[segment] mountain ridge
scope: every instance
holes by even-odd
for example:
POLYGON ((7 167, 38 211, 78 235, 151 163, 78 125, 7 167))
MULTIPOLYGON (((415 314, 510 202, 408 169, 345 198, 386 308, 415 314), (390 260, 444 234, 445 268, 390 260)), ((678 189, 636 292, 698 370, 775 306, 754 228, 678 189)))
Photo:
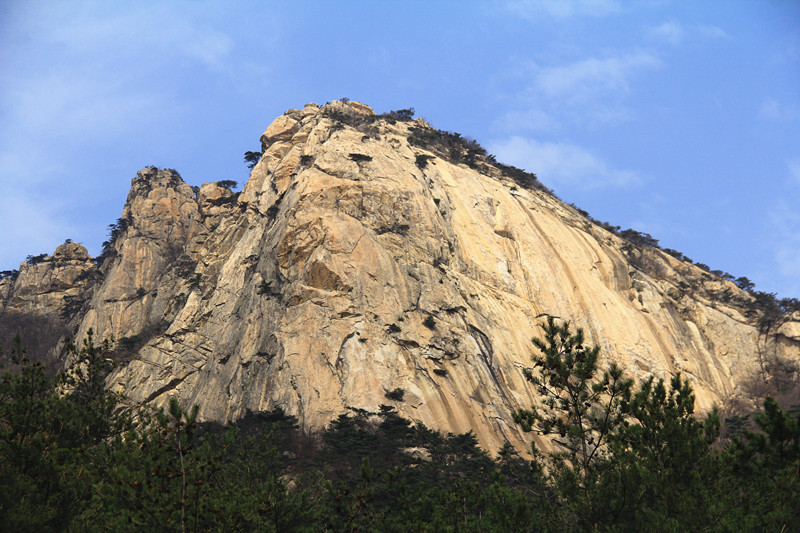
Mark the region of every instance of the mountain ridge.
POLYGON ((473 141, 435 129, 404 111, 378 115, 362 103, 335 101, 320 107, 313 103, 278 117, 261 136, 262 153, 241 193, 213 182, 192 189, 175 171, 146 168, 139 172, 98 267, 77 243, 67 243, 35 265, 23 265, 16 280, 0 279, 1 312, 50 316, 81 339, 91 328, 99 338, 115 338, 122 365, 108 381, 135 402, 165 402, 170 394, 199 405, 204 419, 229 421, 247 412, 280 408, 297 417, 305 429, 314 430, 351 408, 376 413, 382 403, 395 406, 401 415, 449 432, 474 431, 485 448, 495 450, 507 441, 522 449, 528 439, 510 418, 513 410, 537 402, 523 375, 541 319, 550 315, 576 322, 602 350, 604 362, 617 361, 638 379, 683 373, 692 381, 700 410, 735 401, 753 402, 752 382, 773 379, 769 366, 784 365, 786 383, 795 388, 800 350, 800 314, 786 314, 766 327, 747 311, 753 296, 733 283, 653 247, 634 245, 601 227, 555 197, 530 174, 498 164, 473 141))

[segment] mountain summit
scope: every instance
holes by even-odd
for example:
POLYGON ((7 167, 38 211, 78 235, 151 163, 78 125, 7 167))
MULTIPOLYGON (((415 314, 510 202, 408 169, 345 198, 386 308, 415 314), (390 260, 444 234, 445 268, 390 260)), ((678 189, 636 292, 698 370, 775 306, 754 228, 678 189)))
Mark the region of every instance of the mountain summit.
POLYGON ((658 248, 608 231, 549 192, 533 175, 498 163, 472 140, 433 128, 407 110, 379 115, 358 102, 335 101, 320 107, 313 103, 277 118, 261 136, 262 152, 240 194, 221 181, 192 188, 174 170, 142 169, 133 180, 127 203, 98 262, 76 243, 61 245, 54 255, 23 263, 17 275, 0 278, 0 319, 85 336, 91 327, 97 338, 113 338, 121 364, 108 383, 133 401, 165 403, 171 395, 199 406, 202 419, 228 421, 252 412, 281 407, 312 431, 351 409, 378 412, 383 403, 395 407, 402 416, 448 432, 474 431, 484 447, 496 451, 506 440, 522 448, 526 438, 510 414, 538 401, 524 374, 544 317, 555 316, 582 327, 591 342, 600 345, 603 366, 614 360, 636 379, 682 374, 692 384, 700 410, 734 401, 749 402, 758 387, 777 379, 774 369, 783 368, 782 379, 795 380, 800 356, 800 313, 767 314, 749 291, 658 248))

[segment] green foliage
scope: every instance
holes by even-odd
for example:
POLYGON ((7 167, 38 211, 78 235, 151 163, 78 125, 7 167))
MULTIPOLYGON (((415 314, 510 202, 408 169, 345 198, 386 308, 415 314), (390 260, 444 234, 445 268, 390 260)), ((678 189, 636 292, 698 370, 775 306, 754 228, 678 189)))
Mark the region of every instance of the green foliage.
POLYGON ((45 253, 34 256, 35 255, 28 255, 25 260, 27 264, 32 265, 36 265, 41 263, 42 262, 48 257, 46 253, 45 253))
POLYGON ((663 248, 662 250, 669 255, 679 260, 679 261, 692 262, 689 258, 680 252, 676 250, 669 248, 663 248))
POLYGON ((188 289, 193 290, 199 288, 202 280, 202 273, 194 273, 192 277, 187 280, 188 289))
POLYGON ((280 288, 278 284, 273 287, 273 281, 262 281, 259 285, 257 289, 257 293, 261 295, 276 296, 280 296, 281 294, 280 288))
POLYGON ((242 192, 236 192, 226 196, 220 196, 219 198, 213 199, 208 200, 208 203, 213 206, 234 206, 237 202, 242 192))
POLYGON ((764 402, 764 411, 754 416, 758 431, 744 430, 735 437, 723 456, 725 463, 731 466, 732 474, 727 493, 729 514, 723 515, 723 527, 740 531, 789 531, 795 529, 800 522, 800 446, 800 415, 787 413, 780 409, 774 399, 768 397, 764 402))
POLYGON ((412 120, 415 114, 414 108, 405 108, 407 109, 394 110, 379 116, 381 118, 398 121, 405 122, 412 120))
POLYGON ((427 168, 428 161, 436 158, 430 155, 424 154, 417 154, 415 157, 415 163, 418 168, 423 169, 427 168))
POLYGON ((372 415, 362 412, 340 416, 323 435, 323 446, 312 464, 328 466, 328 491, 321 503, 327 506, 326 525, 332 531, 529 531, 532 525, 538 524, 538 498, 520 489, 523 481, 539 488, 537 479, 522 460, 509 454, 503 464, 504 471, 522 473, 514 481, 505 478, 498 465, 479 448, 474 434, 442 435, 402 419, 390 408, 383 406, 380 413, 372 415), (429 458, 411 454, 408 450, 422 450, 429 458))
POLYGON ((500 170, 504 176, 509 177, 522 187, 528 189, 535 189, 546 190, 546 188, 539 182, 537 177, 534 173, 528 172, 511 165, 507 165, 493 161, 494 166, 500 170))
POLYGON ((356 153, 351 153, 350 152, 349 157, 352 161, 359 162, 367 162, 372 160, 372 157, 368 155, 356 153))
POLYGON ((401 388, 397 388, 385 394, 386 398, 395 401, 403 401, 405 391, 401 388))
POLYGON ((738 277, 734 282, 739 288, 745 291, 749 292, 755 289, 755 284, 746 277, 738 277))
POLYGON ((105 449, 99 460, 105 474, 99 481, 92 503, 87 514, 98 529, 121 531, 135 530, 202 531, 214 523, 214 509, 211 497, 214 475, 218 471, 220 458, 211 441, 198 438, 196 418, 198 410, 196 406, 187 411, 173 397, 166 411, 160 410, 144 419, 140 429, 132 430, 105 449))
MULTIPOLYGON (((91 334, 80 346, 68 343, 69 371, 55 378, 48 377, 41 364, 29 362, 18 340, 10 353, 19 370, 2 374, 0 390, 0 531, 411 531, 488 532, 557 531, 793 531, 800 522, 800 493, 797 489, 800 460, 800 414, 783 411, 769 398, 751 430, 741 425, 729 442, 719 441, 719 419, 714 411, 703 420, 694 416, 694 396, 687 382, 677 375, 668 385, 650 378, 633 391, 629 381, 616 371, 599 372, 597 347, 587 347, 581 332, 549 319, 528 377, 543 393, 544 407, 518 415, 531 429, 557 436, 562 449, 546 454, 535 448, 532 462, 521 459, 509 444, 493 459, 480 449, 474 433, 444 435, 401 418, 393 408, 382 404, 377 414, 355 409, 335 420, 316 440, 300 433, 296 420, 279 410, 247 415, 229 426, 198 423, 198 407, 185 408, 173 397, 163 409, 140 408, 131 413, 119 409, 121 398, 105 389, 106 379, 113 368, 108 342, 95 346, 91 334)), ((386 394, 402 397, 402 388, 386 394)))
POLYGON ((68 321, 81 311, 86 301, 86 299, 79 296, 69 295, 64 295, 62 311, 58 314, 63 320, 68 321))
POLYGON ((67 355, 73 362, 67 373, 55 378, 48 377, 42 364, 28 361, 18 339, 11 358, 20 367, 17 373, 5 372, 0 381, 0 514, 3 518, 1 528, 8 531, 63 531, 85 507, 90 496, 93 477, 91 467, 96 450, 113 435, 125 429, 129 423, 128 417, 115 411, 118 398, 104 389, 105 379, 113 365, 103 354, 109 346, 95 347, 90 333, 80 348, 70 343, 67 348, 67 355))
POLYGON ((543 355, 532 355, 534 367, 524 371, 525 378, 533 384, 542 399, 543 407, 516 411, 513 416, 526 432, 534 430, 543 435, 557 435, 561 440, 554 441, 566 451, 554 457, 568 462, 568 467, 579 477, 588 478, 591 466, 603 452, 608 436, 622 423, 633 380, 624 378, 622 370, 614 364, 598 378, 599 346, 586 347, 583 332, 579 327, 575 335, 570 332, 570 323, 557 324, 553 317, 549 317, 543 327, 544 339, 533 338, 534 344, 543 355))
POLYGON ((170 323, 162 320, 161 322, 144 326, 138 333, 118 339, 116 343, 110 351, 110 355, 114 357, 117 361, 122 361, 129 360, 136 352, 153 338, 158 335, 163 334, 168 328, 170 323))
POLYGON ((132 220, 129 215, 128 217, 121 217, 114 223, 108 225, 109 235, 109 239, 102 244, 101 254, 97 256, 94 260, 98 266, 102 266, 105 260, 116 253, 114 246, 116 242, 126 231, 132 223, 132 220))
POLYGON ((246 151, 244 154, 244 162, 247 163, 248 168, 252 169, 260 160, 263 154, 262 152, 258 151, 246 151))
POLYGON ((221 180, 216 182, 217 185, 221 187, 233 189, 238 187, 238 182, 234 180, 221 180))
POLYGON ((436 322, 435 320, 432 316, 428 315, 422 323, 425 327, 432 330, 436 328, 436 322))
MULTIPOLYGON (((372 138, 378 138, 380 130, 376 127, 375 122, 384 121, 390 124, 394 124, 399 121, 402 122, 407 122, 413 119, 414 113, 414 108, 397 110, 393 110, 387 113, 379 114, 366 114, 358 112, 348 106, 343 109, 325 109, 322 115, 334 121, 334 129, 340 129, 347 125, 365 134, 362 141, 372 138)), ((340 100, 346 103, 345 99, 340 100)))
POLYGON ((694 396, 688 384, 678 375, 672 378, 669 390, 661 379, 657 383, 651 378, 643 383, 626 407, 627 418, 610 437, 611 452, 599 474, 596 485, 604 489, 597 491, 609 511, 604 518, 629 530, 684 530, 695 528, 712 527, 719 517, 720 508, 716 484, 720 478, 722 465, 713 452, 712 446, 719 436, 719 419, 715 411, 708 414, 704 422, 694 417, 694 396))
POLYGON ((472 168, 479 168, 479 161, 485 161, 488 155, 485 149, 474 140, 467 137, 463 137, 458 133, 435 129, 428 127, 411 127, 408 139, 409 144, 431 150, 443 157, 457 163, 463 163, 472 168))
POLYGON ((11 270, 8 270, 0 271, 0 280, 5 279, 11 279, 9 280, 14 281, 18 278, 19 274, 19 270, 15 269, 11 270))
POLYGON ((55 530, 69 522, 72 496, 66 488, 60 472, 61 462, 53 449, 58 444, 55 430, 58 426, 60 410, 54 400, 54 383, 46 374, 40 362, 30 364, 17 338, 16 345, 12 350, 12 362, 20 366, 20 371, 15 374, 5 372, 0 383, 0 514, 5 530, 31 531, 35 529, 55 530))
POLYGON ((639 246, 658 247, 658 240, 652 237, 651 235, 631 229, 627 229, 617 233, 620 237, 635 245, 639 246))

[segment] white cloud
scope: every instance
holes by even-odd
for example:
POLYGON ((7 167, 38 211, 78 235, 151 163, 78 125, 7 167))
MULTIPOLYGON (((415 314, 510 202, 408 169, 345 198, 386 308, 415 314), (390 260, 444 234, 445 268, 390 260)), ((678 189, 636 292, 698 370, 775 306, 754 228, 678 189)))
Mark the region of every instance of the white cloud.
POLYGON ((95 54, 101 49, 106 55, 121 57, 134 57, 146 54, 151 61, 164 61, 177 57, 183 57, 197 62, 212 70, 223 67, 233 47, 233 40, 226 34, 213 27, 214 15, 210 5, 196 6, 196 10, 179 3, 154 3, 142 5, 136 4, 96 2, 85 2, 81 4, 68 4, 50 6, 31 13, 28 17, 36 19, 31 24, 33 31, 39 31, 44 39, 76 52, 95 54), (197 13, 205 13, 205 18, 198 17, 197 13), (63 20, 69 20, 69 24, 64 24, 63 20))
POLYGON ((513 0, 508 2, 509 9, 518 15, 530 19, 536 19, 545 16, 561 19, 576 16, 589 16, 600 17, 609 15, 620 11, 621 7, 619 2, 615 0, 513 0))
POLYGON ((58 215, 59 206, 53 204, 44 198, 38 198, 16 188, 12 194, 4 186, 2 192, 7 194, 0 195, 0 227, 5 228, 0 253, 0 269, 7 266, 13 268, 24 260, 27 254, 52 253, 57 245, 62 243, 68 236, 74 233, 74 229, 63 217, 58 215))
POLYGON ((647 32, 649 36, 658 40, 662 40, 673 45, 679 44, 684 39, 684 30, 681 24, 676 21, 669 21, 657 26, 649 28, 647 32))
POLYGON ((493 127, 502 131, 511 131, 515 132, 526 131, 550 131, 557 130, 560 126, 558 121, 555 117, 541 109, 523 109, 521 110, 508 112, 494 122, 493 127))
MULTIPOLYGON (((0 75, 0 188, 0 224, 11 229, 0 237, 0 269, 38 250, 52 252, 53 247, 69 235, 65 217, 66 206, 80 205, 88 189, 103 179, 91 171, 109 155, 98 150, 120 151, 126 140, 165 135, 165 125, 179 124, 188 111, 187 93, 196 99, 196 93, 184 90, 190 84, 239 81, 248 75, 247 83, 264 76, 250 76, 235 63, 235 42, 219 22, 225 8, 210 3, 182 2, 136 4, 89 1, 78 3, 20 2, 6 23, 14 30, 0 33, 1 64, 0 75), (47 204, 41 196, 56 189, 62 192, 63 205, 47 204), (73 188, 58 186, 66 180, 76 179, 75 172, 82 176, 73 188), (84 154, 93 154, 91 160, 80 160, 84 154)), ((272 40, 274 33, 265 27, 264 43, 272 40)), ((270 25, 272 17, 265 14, 262 26, 270 25)))
POLYGON ((800 215, 794 207, 783 202, 774 208, 771 215, 771 232, 774 250, 774 256, 779 272, 782 277, 780 281, 782 296, 800 296, 800 215))
POLYGON ((217 70, 226 65, 226 59, 228 58, 233 47, 233 41, 225 34, 221 32, 209 29, 203 30, 199 28, 188 27, 186 34, 187 41, 184 44, 184 50, 187 55, 199 61, 211 69, 217 70))
POLYGON ((656 26, 651 26, 646 29, 647 36, 656 41, 663 42, 670 45, 678 45, 691 38, 720 39, 729 37, 724 30, 716 26, 699 24, 688 27, 675 20, 671 20, 656 26))
POLYGON ((787 161, 787 166, 789 171, 790 179, 790 183, 793 185, 800 186, 800 157, 787 161))
POLYGON ((711 25, 698 25, 695 30, 702 36, 710 38, 721 39, 727 38, 730 36, 725 31, 717 26, 711 25))
POLYGON ((531 61, 520 61, 510 69, 505 77, 521 81, 522 87, 514 97, 513 111, 506 113, 492 125, 507 136, 528 132, 552 132, 562 128, 568 123, 590 129, 623 123, 634 118, 634 113, 625 103, 625 98, 631 91, 636 77, 645 71, 660 68, 662 62, 654 55, 643 52, 633 52, 599 58, 591 57, 569 63, 544 66, 531 61))
POLYGON ((561 187, 583 190, 588 190, 607 187, 623 187, 636 185, 642 182, 643 178, 633 171, 613 169, 599 157, 582 147, 573 144, 544 142, 533 139, 520 137, 513 137, 506 140, 489 143, 489 150, 496 155, 499 161, 515 165, 535 173, 548 186, 558 191, 561 187))
POLYGON ((761 118, 775 121, 791 121, 800 119, 800 106, 794 103, 789 103, 781 102, 773 98, 769 98, 763 102, 759 109, 759 115, 761 118))
POLYGON ((542 68, 537 74, 535 84, 540 91, 551 97, 564 98, 574 100, 586 100, 601 95, 612 93, 629 92, 629 80, 636 72, 646 69, 658 68, 661 64, 660 60, 651 54, 641 52, 632 54, 603 58, 589 58, 568 65, 542 68))

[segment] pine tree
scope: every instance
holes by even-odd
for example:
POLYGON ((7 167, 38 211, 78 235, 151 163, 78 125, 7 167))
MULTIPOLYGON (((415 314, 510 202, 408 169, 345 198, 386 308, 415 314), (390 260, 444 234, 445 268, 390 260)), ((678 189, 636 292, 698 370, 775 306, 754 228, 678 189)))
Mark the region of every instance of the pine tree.
POLYGON ((743 435, 735 437, 726 450, 723 459, 732 469, 731 483, 725 495, 728 503, 724 524, 729 528, 741 531, 792 531, 800 528, 800 414, 784 413, 773 398, 767 397, 764 402, 764 411, 754 416, 758 431, 744 430, 743 435))
POLYGON ((526 379, 533 384, 540 395, 543 406, 514 412, 514 419, 526 431, 535 431, 542 435, 556 435, 554 442, 566 450, 556 457, 567 461, 574 474, 583 479, 588 478, 592 463, 599 458, 606 446, 608 436, 624 418, 624 407, 630 396, 632 380, 625 378, 621 369, 614 363, 599 377, 598 361, 599 349, 596 345, 590 348, 586 346, 583 331, 578 327, 576 334, 571 334, 569 321, 558 325, 550 316, 543 327, 544 339, 534 338, 533 342, 542 355, 532 354, 534 366, 523 371, 526 379))
POLYGON ((595 495, 595 508, 604 508, 606 512, 602 519, 628 531, 655 530, 682 530, 711 528, 718 522, 722 513, 719 490, 723 467, 712 447, 719 434, 719 417, 714 409, 702 421, 694 416, 694 395, 688 383, 678 374, 672 378, 668 389, 663 380, 655 381, 652 377, 641 384, 626 407, 627 419, 609 436, 611 454, 599 473, 595 495))

